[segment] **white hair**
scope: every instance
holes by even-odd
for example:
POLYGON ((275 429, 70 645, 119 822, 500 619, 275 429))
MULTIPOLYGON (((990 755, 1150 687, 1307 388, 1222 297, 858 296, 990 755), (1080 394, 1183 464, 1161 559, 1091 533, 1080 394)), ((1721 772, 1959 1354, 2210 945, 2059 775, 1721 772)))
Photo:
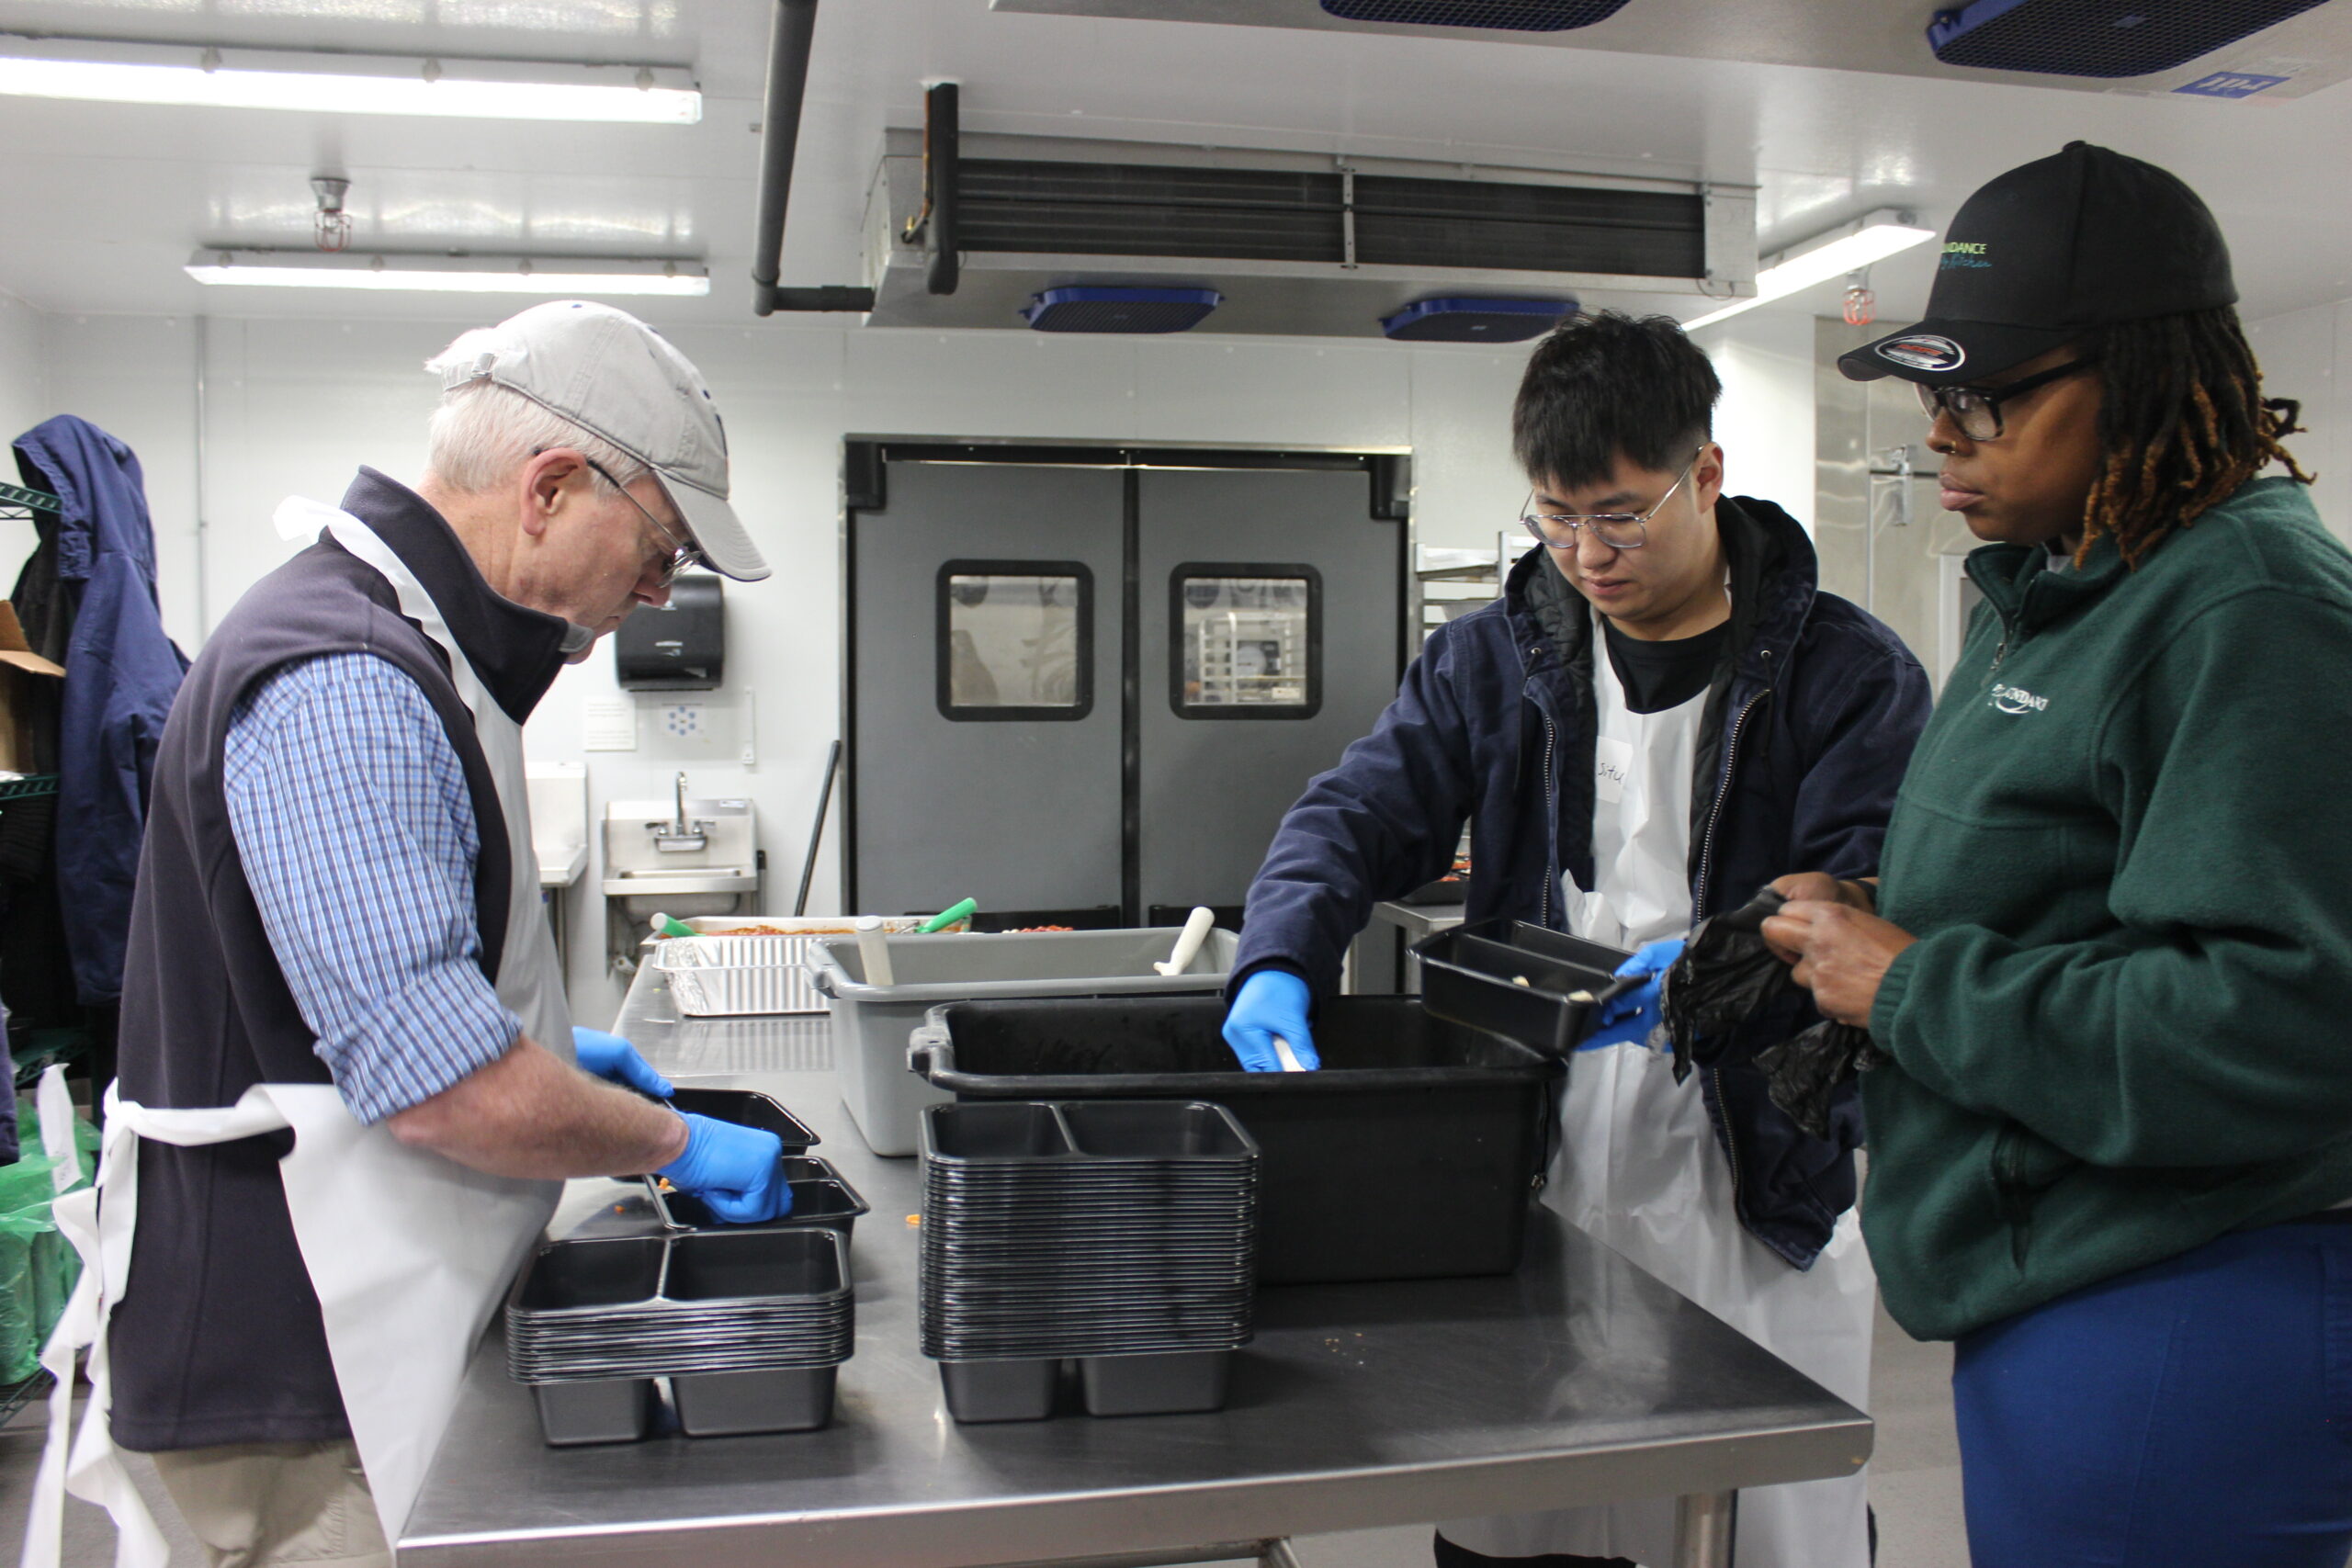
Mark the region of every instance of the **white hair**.
MULTIPOLYGON (((556 446, 576 450, 604 468, 623 487, 650 471, 648 466, 614 446, 520 393, 486 379, 475 379, 446 390, 430 420, 426 469, 435 481, 459 494, 480 494, 504 485, 534 455, 556 446)), ((439 359, 427 367, 438 371, 439 359)))

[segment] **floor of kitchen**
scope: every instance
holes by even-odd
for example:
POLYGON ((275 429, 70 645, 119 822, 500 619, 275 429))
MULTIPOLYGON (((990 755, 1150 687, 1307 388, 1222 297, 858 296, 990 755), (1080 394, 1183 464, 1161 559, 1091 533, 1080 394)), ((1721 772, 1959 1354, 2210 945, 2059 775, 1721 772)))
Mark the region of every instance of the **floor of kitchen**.
MULTIPOLYGON (((1957 1449, 1949 1387, 1951 1347, 1916 1343, 1881 1314, 1874 1350, 1871 1404, 1878 1425, 1871 1492, 1880 1528, 1880 1562, 1891 1568, 1966 1568, 1968 1558, 1962 1526, 1957 1449)), ((1301 1539, 1297 1545, 1306 1568, 1428 1568, 1430 1529, 1418 1527, 1301 1539)), ((0 1554, 20 1539, 45 1427, 45 1400, 20 1413, 0 1431, 0 1554)), ((113 1533, 97 1509, 69 1501, 62 1561, 65 1568, 108 1568, 114 1560, 113 1533)), ((173 1545, 173 1568, 203 1568, 204 1557, 164 1500, 150 1466, 131 1455, 131 1470, 173 1545)))

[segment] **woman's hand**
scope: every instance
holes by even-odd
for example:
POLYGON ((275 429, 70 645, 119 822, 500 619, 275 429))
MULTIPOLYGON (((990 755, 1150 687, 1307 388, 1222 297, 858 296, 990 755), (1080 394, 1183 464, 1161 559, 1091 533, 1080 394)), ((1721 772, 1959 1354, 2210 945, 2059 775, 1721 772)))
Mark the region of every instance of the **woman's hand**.
MULTIPOLYGON (((1793 980, 1812 992, 1818 1010, 1834 1021, 1868 1028, 1880 984, 1894 957, 1917 940, 1898 927, 1852 904, 1823 898, 1797 898, 1763 923, 1762 933, 1770 948, 1794 964, 1793 980)), ((1783 884, 1808 880, 1804 877, 1783 878, 1783 884)))
MULTIPOLYGON (((1784 876, 1772 883, 1770 887, 1790 902, 1826 902, 1844 905, 1866 914, 1875 914, 1876 881, 1841 881, 1823 873, 1803 873, 1784 876)), ((1802 956, 1798 952, 1785 950, 1771 941, 1769 922, 1764 930, 1768 946, 1782 962, 1794 965, 1802 956)))

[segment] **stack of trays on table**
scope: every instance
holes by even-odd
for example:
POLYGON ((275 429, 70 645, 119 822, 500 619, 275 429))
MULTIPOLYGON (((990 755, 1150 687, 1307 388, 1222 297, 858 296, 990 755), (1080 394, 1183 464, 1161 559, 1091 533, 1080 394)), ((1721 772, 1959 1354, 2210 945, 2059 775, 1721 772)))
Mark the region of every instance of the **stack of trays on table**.
POLYGON ((920 1303, 922 1350, 940 1363, 950 1413, 959 1421, 1039 1419, 1050 1414, 1061 1361, 1078 1359, 1087 1410, 1097 1416, 1216 1410, 1226 1400, 1231 1352, 1250 1340, 1255 1276, 1259 1148, 1224 1107, 1197 1101, 1101 1100, 933 1105, 924 1111, 920 1303))
POLYGON ((854 1306, 846 1236, 832 1228, 808 1225, 559 1241, 541 1247, 514 1286, 505 1308, 509 1374, 536 1390, 546 1441, 554 1445, 637 1440, 651 1427, 655 1378, 668 1377, 681 1427, 688 1436, 814 1429, 830 1420, 837 1367, 854 1351, 854 1306))

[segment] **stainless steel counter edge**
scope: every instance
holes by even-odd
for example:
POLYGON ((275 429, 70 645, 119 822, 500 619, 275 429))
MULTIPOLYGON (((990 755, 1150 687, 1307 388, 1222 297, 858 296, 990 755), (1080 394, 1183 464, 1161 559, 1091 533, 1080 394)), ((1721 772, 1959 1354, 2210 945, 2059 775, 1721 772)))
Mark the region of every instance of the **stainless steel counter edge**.
MULTIPOLYGON (((445 1443, 397 1554, 403 1568, 500 1568, 564 1564, 623 1568, 688 1562, 698 1568, 954 1568, 1107 1557, 1150 1562, 1215 1544, 1655 1496, 1696 1495, 1850 1473, 1868 1459, 1873 1429, 1866 1418, 1540 1206, 1532 1217, 1527 1262, 1513 1277, 1268 1290, 1227 1409, 1217 1415, 956 1427, 944 1409, 936 1370, 916 1349, 916 1227, 891 1222, 919 1210, 918 1162, 874 1156, 841 1108, 823 1018, 681 1020, 650 970, 634 986, 618 1024, 659 1068, 682 1083, 726 1081, 778 1094, 824 1138, 819 1149, 875 1207, 857 1233, 858 1352, 844 1368, 835 1423, 821 1432, 558 1450, 543 1448, 527 1392, 508 1380, 497 1331, 478 1349, 445 1443)), ((558 1225, 639 1226, 644 1199, 611 1183, 573 1183, 558 1225)))
POLYGON ((1186 1485, 1012 1497, 976 1506, 969 1502, 854 1512, 805 1511, 665 1522, 656 1527, 540 1525, 523 1530, 403 1539, 399 1562, 435 1568, 569 1563, 624 1568, 675 1563, 690 1556, 696 1568, 773 1568, 780 1550, 791 1549, 795 1561, 887 1563, 892 1568, 966 1568, 1035 1561, 1036 1528, 1022 1515, 1050 1510, 1057 1537, 1073 1556, 1185 1548, 1204 1542, 1441 1522, 1442 1518, 1722 1490, 1848 1474, 1864 1465, 1872 1447, 1872 1423, 1859 1416, 1764 1438, 1738 1435, 1666 1445, 1642 1443, 1561 1455, 1236 1479, 1229 1486, 1186 1485))

